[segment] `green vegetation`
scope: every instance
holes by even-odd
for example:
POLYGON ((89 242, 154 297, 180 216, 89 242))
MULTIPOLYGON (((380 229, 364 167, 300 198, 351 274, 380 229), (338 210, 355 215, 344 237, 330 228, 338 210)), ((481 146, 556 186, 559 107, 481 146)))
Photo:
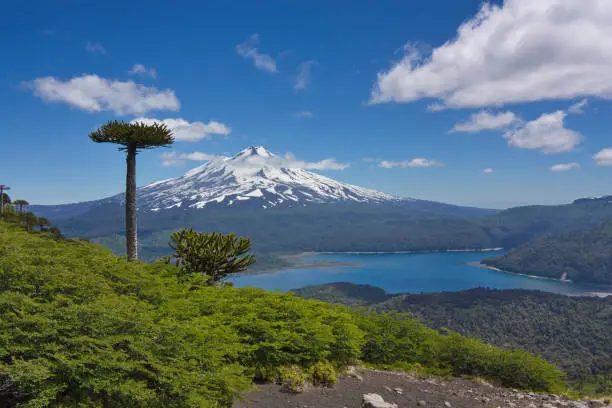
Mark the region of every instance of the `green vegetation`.
POLYGON ((174 141, 173 132, 164 124, 154 123, 150 125, 139 122, 133 123, 110 121, 90 134, 88 138, 97 143, 111 143, 121 145, 119 150, 126 152, 126 163, 127 167, 126 176, 125 209, 126 253, 128 262, 137 259, 138 242, 137 237, 136 178, 136 156, 139 150, 170 146, 174 141))
POLYGON ((605 284, 612 284, 612 221, 608 221, 595 228, 578 231, 567 232, 536 239, 518 247, 499 257, 484 260, 483 263, 508 271, 550 277, 559 279, 565 274, 571 281, 605 284))
POLYGON ((255 261, 254 255, 248 253, 251 246, 250 240, 237 237, 233 234, 209 233, 205 234, 197 232, 192 229, 184 229, 170 235, 171 241, 169 245, 175 252, 164 260, 168 263, 174 260, 176 266, 180 268, 180 275, 203 274, 207 279, 207 285, 212 286, 220 283, 228 275, 243 271, 255 261))
POLYGON ((439 329, 447 328, 466 336, 475 337, 485 342, 509 349, 522 349, 541 355, 548 360, 557 364, 568 373, 568 378, 574 386, 589 395, 597 394, 608 395, 612 393, 612 306, 612 298, 572 297, 537 291, 474 289, 465 291, 424 294, 409 294, 387 295, 382 289, 366 285, 358 285, 347 283, 336 283, 305 288, 294 291, 297 296, 354 306, 363 306, 374 310, 388 312, 409 312, 429 326, 439 329))
POLYGON ((430 372, 480 376, 511 387, 559 393, 565 389, 561 371, 541 358, 522 351, 505 351, 457 334, 441 334, 406 316, 359 312, 342 306, 298 298, 291 294, 267 292, 260 289, 194 285, 194 280, 178 280, 179 268, 161 263, 127 262, 104 248, 81 241, 54 239, 0 221, 0 398, 6 406, 37 407, 195 407, 227 407, 240 393, 249 389, 254 378, 276 378, 287 367, 295 366, 307 377, 332 380, 325 361, 338 368, 357 361, 384 367, 422 367, 430 372))

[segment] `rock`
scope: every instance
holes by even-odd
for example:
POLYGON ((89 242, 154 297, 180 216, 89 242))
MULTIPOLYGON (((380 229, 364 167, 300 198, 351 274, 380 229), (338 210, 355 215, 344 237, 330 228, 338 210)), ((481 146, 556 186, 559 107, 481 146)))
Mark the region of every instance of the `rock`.
POLYGON ((452 406, 450 402, 446 401, 445 400, 444 405, 446 408, 451 408, 452 406))
POLYGON ((544 403, 542 406, 542 408, 557 408, 552 404, 548 403, 544 403))
POLYGON ((363 379, 363 378, 359 373, 356 367, 354 366, 348 366, 346 371, 347 375, 360 381, 364 380, 363 379))
POLYGON ((362 397, 362 403, 361 408, 398 408, 397 404, 385 402, 383 398, 380 395, 371 393, 373 394, 364 394, 362 397))
POLYGON ((484 403, 488 403, 490 400, 491 399, 485 396, 484 395, 481 399, 482 402, 484 403))
POLYGON ((417 406, 426 406, 427 404, 424 400, 421 400, 417 401, 417 406))
POLYGON ((387 391, 392 392, 392 390, 389 386, 385 385, 383 388, 387 391))
POLYGON ((403 393, 403 389, 399 387, 397 387, 393 389, 397 394, 402 395, 403 393))

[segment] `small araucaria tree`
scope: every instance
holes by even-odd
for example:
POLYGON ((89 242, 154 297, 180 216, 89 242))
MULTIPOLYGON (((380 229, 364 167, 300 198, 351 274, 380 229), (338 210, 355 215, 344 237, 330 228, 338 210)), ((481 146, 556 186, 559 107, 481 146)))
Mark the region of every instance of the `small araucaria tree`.
POLYGON ((25 200, 20 199, 13 201, 13 205, 17 206, 20 214, 23 213, 23 207, 28 206, 29 204, 29 202, 25 200))
POLYGON ((180 267, 183 275, 202 274, 207 278, 206 284, 210 286, 219 285, 225 277, 231 274, 243 271, 256 261, 252 254, 248 254, 251 244, 249 239, 237 237, 233 234, 209 233, 200 233, 189 228, 171 234, 170 247, 174 250, 174 254, 166 258, 167 262, 175 261, 176 266, 180 267))
POLYGON ((126 152, 126 161, 127 165, 125 202, 126 236, 126 253, 128 261, 137 260, 137 234, 136 181, 136 157, 138 150, 169 146, 175 141, 172 132, 163 124, 151 124, 111 121, 97 129, 89 135, 90 139, 97 143, 112 143, 122 145, 118 150, 126 152))

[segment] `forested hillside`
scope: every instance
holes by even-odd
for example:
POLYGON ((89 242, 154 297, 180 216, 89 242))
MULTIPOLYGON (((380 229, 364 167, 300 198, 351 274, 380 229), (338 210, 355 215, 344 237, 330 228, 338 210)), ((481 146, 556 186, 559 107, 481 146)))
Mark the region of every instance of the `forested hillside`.
POLYGON ((500 257, 485 259, 483 263, 508 271, 545 276, 559 279, 565 274, 568 279, 577 282, 587 282, 612 285, 612 221, 607 221, 599 227, 562 233, 535 239, 508 252, 500 257))
MULTIPOLYGON (((142 258, 146 260, 153 260, 168 253, 167 238, 170 233, 187 225, 203 231, 233 232, 252 239, 254 251, 259 254, 286 253, 308 251, 381 251, 434 250, 503 247, 509 249, 525 243, 535 238, 557 233, 593 228, 612 217, 612 205, 606 197, 600 199, 578 200, 572 204, 552 206, 530 206, 513 208, 492 214, 481 210, 450 206, 438 203, 420 202, 398 205, 321 204, 298 208, 258 209, 178 209, 139 213, 139 232, 142 258)), ((120 254, 124 247, 123 228, 123 209, 119 204, 100 203, 88 206, 86 213, 78 213, 72 206, 62 213, 62 207, 35 207, 52 218, 68 236, 85 238, 104 245, 120 254)))
POLYGON ((370 286, 345 283, 336 283, 305 288, 294 291, 298 296, 355 306, 366 306, 375 310, 384 311, 410 312, 431 327, 448 328, 468 336, 473 336, 489 343, 508 348, 519 348, 536 353, 557 364, 565 370, 574 384, 590 392, 612 393, 612 302, 612 298, 572 297, 537 291, 474 289, 465 291, 422 294, 387 295, 382 289, 370 286))

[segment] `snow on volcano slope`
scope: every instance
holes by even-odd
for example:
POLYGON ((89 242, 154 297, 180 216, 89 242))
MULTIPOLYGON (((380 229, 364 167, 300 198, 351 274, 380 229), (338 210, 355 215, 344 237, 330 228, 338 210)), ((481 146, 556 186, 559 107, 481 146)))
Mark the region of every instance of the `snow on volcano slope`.
POLYGON ((232 157, 217 158, 191 170, 181 177, 157 182, 138 188, 137 195, 139 203, 139 209, 153 211, 174 208, 203 208, 210 205, 222 205, 229 206, 246 203, 255 204, 263 208, 268 208, 280 205, 304 205, 308 203, 352 202, 373 203, 400 201, 397 197, 352 185, 341 183, 324 176, 299 168, 282 167, 288 162, 264 148, 251 146, 232 157))

